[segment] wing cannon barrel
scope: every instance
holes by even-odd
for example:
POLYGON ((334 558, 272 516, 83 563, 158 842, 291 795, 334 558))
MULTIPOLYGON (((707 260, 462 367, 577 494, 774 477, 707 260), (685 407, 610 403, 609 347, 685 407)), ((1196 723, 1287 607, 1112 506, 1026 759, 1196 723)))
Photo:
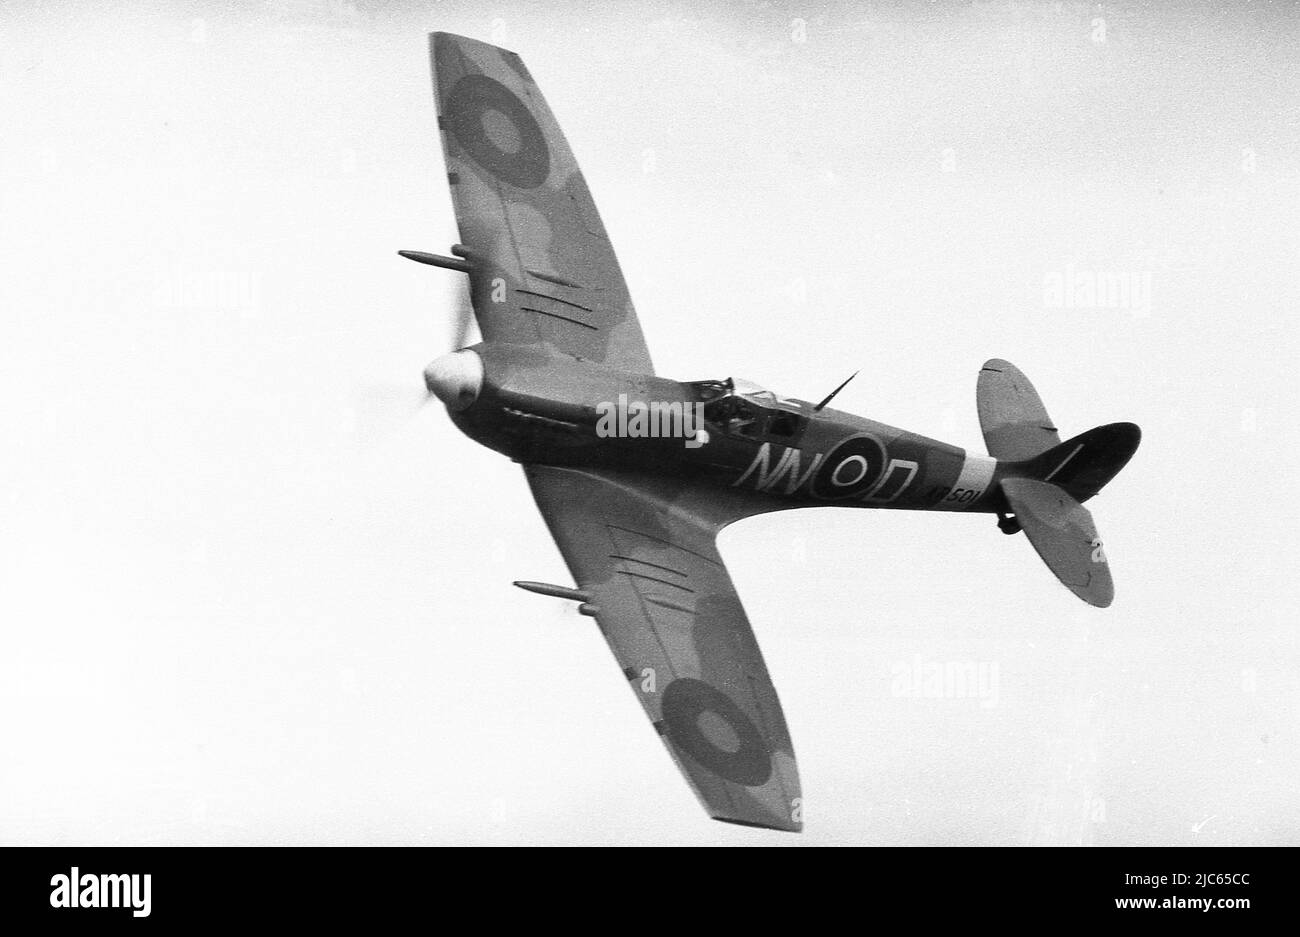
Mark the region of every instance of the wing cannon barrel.
MULTIPOLYGON (((469 274, 471 270, 470 262, 462 257, 450 257, 423 251, 399 250, 398 254, 403 257, 423 264, 440 267, 469 274)), ((452 252, 456 252, 454 247, 452 252)))

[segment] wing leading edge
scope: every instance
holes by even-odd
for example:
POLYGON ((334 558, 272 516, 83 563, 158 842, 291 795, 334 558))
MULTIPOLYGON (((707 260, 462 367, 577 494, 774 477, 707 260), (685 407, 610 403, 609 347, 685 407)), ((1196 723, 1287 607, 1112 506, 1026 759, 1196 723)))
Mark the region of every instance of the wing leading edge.
POLYGON ((598 624, 647 715, 710 816, 723 821, 789 831, 802 829, 800 788, 795 757, 781 706, 740 600, 716 546, 716 533, 726 522, 753 510, 726 515, 726 505, 695 503, 696 494, 664 480, 610 472, 527 465, 525 470, 536 501, 579 587, 590 595, 598 624))
POLYGON ((432 33, 430 40, 440 131, 460 237, 470 263, 471 299, 484 339, 517 343, 549 343, 563 352, 628 371, 654 373, 649 353, 617 260, 582 173, 543 96, 518 55, 497 47, 449 33, 432 33))

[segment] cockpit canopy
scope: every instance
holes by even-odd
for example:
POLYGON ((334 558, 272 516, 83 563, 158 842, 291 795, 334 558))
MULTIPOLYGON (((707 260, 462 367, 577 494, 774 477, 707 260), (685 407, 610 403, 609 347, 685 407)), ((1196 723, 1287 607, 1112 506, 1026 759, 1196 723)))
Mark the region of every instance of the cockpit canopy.
POLYGON ((728 378, 724 380, 711 380, 692 382, 691 386, 697 390, 702 401, 708 402, 724 396, 737 396, 746 398, 762 406, 772 407, 781 402, 793 405, 793 401, 784 401, 769 390, 751 381, 741 378, 728 378))
POLYGON ((805 412, 806 406, 802 402, 780 398, 771 391, 745 379, 729 378, 724 381, 701 381, 693 384, 705 404, 704 411, 705 420, 729 435, 757 438, 772 438, 786 441, 797 434, 807 419, 805 412))
POLYGON ((750 381, 743 379, 731 379, 733 390, 735 394, 750 400, 761 406, 768 407, 776 407, 778 399, 774 393, 750 381))

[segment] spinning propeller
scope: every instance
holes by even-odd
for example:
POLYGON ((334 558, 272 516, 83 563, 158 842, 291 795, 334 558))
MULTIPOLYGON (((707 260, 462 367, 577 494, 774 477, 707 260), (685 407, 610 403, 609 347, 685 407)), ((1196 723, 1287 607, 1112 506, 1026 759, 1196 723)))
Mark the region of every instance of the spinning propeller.
MULTIPOLYGON (((457 303, 451 341, 453 351, 440 357, 427 365, 423 372, 425 385, 429 396, 435 397, 452 410, 461 410, 474 403, 482 386, 483 366, 479 355, 462 349, 469 344, 474 318, 467 292, 461 292, 461 302, 457 303)), ((420 251, 398 250, 399 255, 416 262, 468 274, 471 269, 466 248, 458 243, 450 249, 455 256, 451 257, 420 251)))
MULTIPOLYGON (((452 350, 427 365, 423 372, 424 388, 419 390, 409 384, 370 384, 362 387, 354 399, 352 408, 357 432, 363 445, 373 444, 404 426, 435 398, 454 411, 464 409, 476 399, 483 380, 482 362, 476 354, 461 350, 475 341, 475 324, 467 281, 458 283, 447 342, 452 350)), ((398 251, 400 255, 417 262, 465 273, 470 269, 464 247, 457 245, 452 248, 455 258, 419 251, 398 251)))

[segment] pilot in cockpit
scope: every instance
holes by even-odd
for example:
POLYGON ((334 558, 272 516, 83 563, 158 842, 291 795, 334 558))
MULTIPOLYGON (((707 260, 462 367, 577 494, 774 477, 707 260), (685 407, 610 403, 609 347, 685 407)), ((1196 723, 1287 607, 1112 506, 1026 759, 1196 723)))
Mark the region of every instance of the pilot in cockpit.
POLYGON ((741 386, 737 387, 737 382, 729 378, 724 382, 701 382, 700 389, 707 402, 706 417, 712 422, 723 427, 728 434, 751 435, 756 431, 760 414, 752 403, 745 397, 745 390, 751 389, 747 382, 739 382, 741 386))
POLYGON ((736 400, 731 410, 731 414, 727 422, 727 433, 749 435, 755 427, 756 417, 752 407, 746 402, 742 400, 736 400))

